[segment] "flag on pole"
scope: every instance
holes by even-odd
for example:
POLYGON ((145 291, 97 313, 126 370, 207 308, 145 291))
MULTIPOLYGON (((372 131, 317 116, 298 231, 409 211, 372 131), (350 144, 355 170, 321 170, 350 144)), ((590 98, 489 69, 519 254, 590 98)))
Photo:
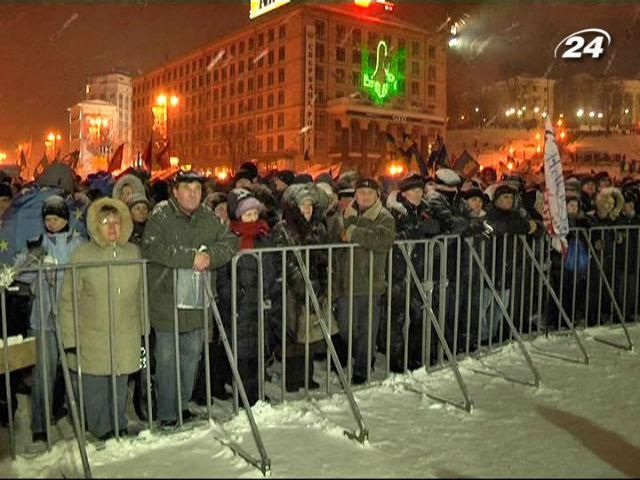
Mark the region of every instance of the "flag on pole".
POLYGON ((408 134, 404 133, 403 136, 403 148, 400 150, 407 160, 410 170, 415 162, 419 170, 421 175, 426 177, 428 173, 426 164, 423 156, 419 149, 416 141, 408 134))
POLYGON ((453 169, 460 172, 463 176, 467 178, 471 178, 479 172, 480 166, 476 160, 474 160, 467 150, 464 150, 462 154, 455 160, 454 164, 453 169))
POLYGON ((120 169, 122 165, 124 143, 122 143, 116 150, 113 155, 109 162, 108 167, 108 172, 112 172, 120 169))
POLYGON ((157 155, 156 159, 157 163, 162 170, 170 168, 170 161, 168 153, 169 151, 169 146, 170 142, 168 141, 165 146, 161 149, 157 155))
POLYGON ((566 202, 564 180, 560 155, 555 140, 555 136, 550 118, 546 118, 545 132, 544 165, 545 186, 543 216, 546 229, 552 239, 551 243, 552 247, 565 256, 568 251, 568 245, 567 236, 569 232, 569 226, 566 208, 566 202))
POLYGON ((143 164, 150 173, 152 170, 152 139, 150 139, 142 155, 142 160, 143 164))

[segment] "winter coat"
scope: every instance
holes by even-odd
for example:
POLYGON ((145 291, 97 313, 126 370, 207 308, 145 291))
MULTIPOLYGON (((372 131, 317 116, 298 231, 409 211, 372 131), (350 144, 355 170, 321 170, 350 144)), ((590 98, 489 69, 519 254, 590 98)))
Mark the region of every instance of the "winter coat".
MULTIPOLYGON (((306 220, 295 203, 291 195, 283 195, 283 219, 272 231, 272 241, 274 245, 281 247, 328 244, 327 228, 323 220, 324 211, 314 203, 314 210, 310 221, 306 220)), ((306 322, 305 300, 306 284, 294 251, 286 253, 286 288, 287 356, 301 355, 305 346, 298 343, 296 334, 306 322)), ((310 264, 308 270, 310 281, 320 304, 328 293, 328 250, 314 250, 309 253, 310 264)), ((272 335, 272 342, 277 349, 281 341, 282 309, 281 293, 282 283, 282 254, 270 255, 272 268, 278 280, 277 290, 272 291, 273 306, 270 312, 272 335)), ((301 259, 306 262, 306 252, 300 251, 301 259)), ((315 313, 310 303, 310 313, 315 313)))
MULTIPOLYGON (((237 314, 236 331, 238 358, 258 358, 258 338, 259 280, 258 260, 252 255, 239 255, 236 270, 236 310, 237 314)), ((232 290, 231 277, 232 267, 230 262, 218 268, 217 275, 218 305, 225 330, 230 342, 232 342, 232 290)), ((267 223, 263 220, 249 224, 242 224, 238 222, 232 222, 231 231, 242 239, 252 236, 253 246, 248 248, 264 248, 271 245, 269 229, 267 223)), ((273 289, 273 284, 275 280, 274 272, 268 263, 263 263, 263 298, 266 303, 270 298, 269 294, 273 289)), ((265 326, 266 328, 268 319, 265 311, 265 326)))
POLYGON ((134 222, 133 225, 133 231, 131 236, 129 240, 132 244, 139 246, 142 242, 143 235, 146 223, 142 223, 134 222))
MULTIPOLYGON (((239 239, 228 230, 215 216, 208 206, 202 204, 190 215, 185 214, 178 206, 174 198, 157 204, 148 218, 142 240, 142 255, 149 260, 148 273, 150 316, 151 325, 156 329, 162 331, 174 331, 174 269, 181 270, 184 277, 193 276, 195 283, 200 276, 193 271, 193 263, 197 252, 201 249, 210 256, 210 273, 212 289, 215 293, 216 280, 215 275, 216 269, 230 261, 239 248, 239 239)), ((201 309, 187 309, 179 308, 178 313, 178 328, 181 333, 203 328, 203 315, 201 309)))
MULTIPOLYGON (((490 276, 493 268, 492 259, 495 245, 495 270, 494 283, 497 288, 501 288, 503 284, 502 279, 504 273, 505 288, 511 285, 512 281, 513 267, 513 253, 514 247, 521 256, 523 248, 521 244, 517 244, 521 241, 515 236, 528 234, 529 230, 528 216, 525 210, 516 208, 507 211, 496 207, 492 205, 487 212, 486 221, 493 227, 495 237, 491 240, 486 242, 485 261, 485 267, 490 276)), ((520 265, 519 256, 517 256, 515 264, 520 265)))
MULTIPOLYGON (((345 209, 344 216, 345 235, 347 242, 358 244, 353 253, 353 295, 369 295, 369 263, 370 252, 373 252, 373 294, 378 295, 384 293, 386 286, 385 280, 387 260, 387 255, 396 237, 396 228, 394 218, 388 210, 383 207, 381 201, 377 200, 375 204, 362 212, 355 201, 345 209)), ((349 297, 350 255, 348 249, 342 249, 338 260, 339 270, 337 281, 337 294, 342 297, 349 297)))
POLYGON ((441 233, 448 234, 467 236, 478 234, 482 231, 482 219, 478 218, 472 218, 469 210, 466 204, 455 193, 451 192, 444 193, 434 189, 429 189, 425 197, 424 201, 431 217, 439 222, 441 233))
MULTIPOLYGON (((50 286, 55 293, 55 301, 53 305, 58 308, 65 270, 60 267, 53 276, 47 272, 42 274, 42 284, 45 292, 40 292, 40 281, 36 272, 28 272, 20 275, 19 280, 31 284, 31 290, 34 295, 30 318, 30 328, 35 330, 42 329, 49 331, 55 331, 55 326, 51 315, 52 307, 50 286), (43 301, 44 322, 41 321, 41 312, 40 301, 43 301)), ((16 258, 15 265, 19 266, 32 259, 36 260, 39 265, 46 256, 55 259, 57 265, 63 265, 69 262, 70 254, 85 240, 76 232, 65 231, 57 234, 46 233, 33 242, 29 242, 29 248, 20 253, 16 258)))
MULTIPOLYGON (((76 292, 79 338, 76 343, 74 323, 73 286, 72 274, 64 274, 59 313, 65 350, 78 348, 83 373, 94 375, 109 375, 111 371, 110 342, 110 314, 109 289, 111 294, 111 318, 114 334, 115 375, 129 374, 139 369, 140 343, 144 323, 142 305, 143 274, 141 264, 114 265, 111 270, 111 285, 109 285, 107 263, 140 259, 139 248, 127 242, 133 228, 128 208, 120 201, 106 197, 96 201, 88 208, 87 223, 91 241, 79 245, 71 254, 70 263, 93 262, 104 262, 105 266, 78 268, 76 272, 76 292), (121 236, 115 244, 109 244, 101 234, 99 227, 99 211, 105 204, 117 208, 121 221, 121 236)), ((73 370, 78 370, 77 351, 69 354, 69 367, 73 370)))

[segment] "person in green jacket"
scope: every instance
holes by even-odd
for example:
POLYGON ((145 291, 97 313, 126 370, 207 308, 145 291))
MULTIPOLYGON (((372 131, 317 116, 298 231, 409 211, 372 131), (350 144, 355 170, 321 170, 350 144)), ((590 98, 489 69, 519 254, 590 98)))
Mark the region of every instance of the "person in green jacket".
MULTIPOLYGON (((354 384, 363 384, 367 379, 368 366, 367 362, 368 338, 371 337, 372 351, 370 355, 374 356, 379 319, 379 309, 380 299, 385 290, 385 280, 387 256, 396 238, 395 218, 382 205, 380 198, 380 187, 374 179, 362 178, 355 185, 355 200, 344 210, 344 229, 342 233, 342 241, 358 244, 353 253, 353 319, 352 323, 353 361, 353 375, 352 380, 354 384), (369 298, 369 280, 370 258, 373 259, 373 276, 372 299, 369 298), (369 330, 369 301, 372 302, 371 330, 369 330)), ((342 261, 337 262, 341 267, 338 277, 337 310, 341 336, 346 346, 349 336, 350 268, 350 253, 344 250, 342 261)))
POLYGON ((192 416, 187 407, 192 395, 197 366, 204 342, 203 312, 204 300, 203 281, 209 282, 214 292, 216 283, 215 270, 230 261, 239 249, 239 239, 229 231, 201 201, 203 177, 192 171, 179 171, 174 179, 171 198, 156 205, 147 221, 141 246, 143 257, 149 260, 148 273, 150 322, 155 332, 156 340, 155 350, 158 403, 158 417, 163 427, 175 426, 178 418, 178 406, 174 333, 175 326, 174 309, 178 312, 180 381, 183 420, 188 420, 192 416))
POLYGON ((133 229, 133 225, 128 208, 119 200, 106 197, 92 203, 87 212, 87 226, 91 241, 80 244, 71 254, 68 263, 102 262, 101 266, 77 267, 75 287, 72 274, 69 270, 64 274, 59 309, 59 314, 62 339, 77 399, 81 371, 85 415, 88 429, 97 439, 106 440, 114 435, 115 423, 113 416, 114 397, 112 393, 112 375, 115 375, 116 399, 119 434, 125 436, 127 432, 126 408, 128 392, 128 375, 140 369, 140 339, 143 330, 142 289, 142 265, 135 262, 140 256, 138 247, 128 242, 133 229), (112 265, 110 276, 108 266, 113 262, 132 262, 124 265, 112 265))

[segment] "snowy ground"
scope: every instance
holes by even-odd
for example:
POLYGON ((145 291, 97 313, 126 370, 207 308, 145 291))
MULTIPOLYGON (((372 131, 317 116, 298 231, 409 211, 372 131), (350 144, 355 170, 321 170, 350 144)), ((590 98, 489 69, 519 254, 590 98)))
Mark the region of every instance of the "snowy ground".
MULTIPOLYGON (((344 394, 307 402, 302 400, 280 405, 260 404, 253 409, 272 466, 271 477, 640 477, 640 356, 593 340, 602 337, 624 344, 622 330, 603 327, 579 333, 592 357, 590 366, 579 363, 579 351, 571 336, 540 337, 527 344, 543 380, 540 389, 527 384, 533 378, 518 350, 513 345, 480 360, 466 359, 460 369, 476 405, 473 413, 433 400, 433 395, 458 403, 463 399, 450 369, 428 374, 421 370, 411 375, 396 375, 354 394, 370 432, 369 442, 363 446, 343 436, 343 430, 356 427, 344 394)), ((109 441, 102 451, 89 446, 89 455, 94 477, 260 477, 260 472, 215 439, 230 436, 250 452, 256 452, 246 418, 243 414, 224 424, 224 429, 214 422, 188 431, 153 437, 144 431, 137 440, 109 441)), ((47 476, 78 476, 82 473, 74 441, 56 443, 52 451, 36 456, 23 454, 15 461, 4 459, 0 464, 0 477, 47 476)), ((640 324, 629 328, 634 342, 640 345, 640 324)))

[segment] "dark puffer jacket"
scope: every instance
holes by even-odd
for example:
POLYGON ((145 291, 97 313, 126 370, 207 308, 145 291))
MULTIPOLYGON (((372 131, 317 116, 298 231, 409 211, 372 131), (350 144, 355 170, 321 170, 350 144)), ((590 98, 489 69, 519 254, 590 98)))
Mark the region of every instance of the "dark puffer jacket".
MULTIPOLYGON (((291 197, 285 194, 283 208, 283 218, 274 228, 272 232, 272 244, 281 247, 326 244, 328 240, 327 228, 323 219, 325 211, 314 202, 314 209, 310 221, 306 220, 291 197)), ((287 357, 299 354, 303 351, 304 345, 298 344, 295 337, 300 323, 305 321, 305 281, 294 252, 287 252, 285 261, 286 267, 287 309, 287 357)), ((270 312, 271 336, 271 342, 275 349, 279 349, 281 342, 282 320, 282 254, 273 254, 271 258, 271 269, 278 280, 275 286, 276 290, 270 292, 273 300, 270 312)), ((312 250, 309 254, 310 264, 308 270, 313 289, 319 300, 327 295, 328 276, 328 252, 324 250, 312 250)), ((300 256, 306 262, 306 252, 301 251, 300 256)))
MULTIPOLYGON (((430 217, 425 203, 415 206, 409 202, 398 192, 392 192, 387 199, 386 205, 395 220, 397 235, 397 240, 414 240, 431 238, 440 232, 440 226, 438 222, 430 217)), ((402 371, 402 366, 404 347, 403 327, 405 324, 406 268, 406 261, 398 246, 393 246, 393 261, 391 302, 391 336, 390 340, 391 356, 391 367, 394 372, 402 371)), ((409 357, 409 368, 415 368, 420 356, 422 320, 422 299, 411 277, 409 281, 411 286, 410 296, 409 357)), ((410 247, 411 262, 419 277, 422 278, 425 258, 423 244, 416 244, 410 247)), ((383 336, 386 336, 386 329, 383 329, 383 336)))
MULTIPOLYGON (((259 277, 258 260, 252 255, 248 254, 242 255, 241 249, 236 268, 236 311, 237 315, 236 332, 238 358, 242 359, 253 358, 258 358, 258 337, 259 327, 258 323, 259 311, 259 277)), ((230 342, 233 344, 232 331, 232 286, 231 279, 232 265, 231 261, 218 269, 217 274, 218 305, 225 330, 230 342)), ((268 225, 263 219, 253 224, 243 224, 253 226, 250 233, 246 228, 241 230, 236 222, 231 223, 231 231, 241 238, 245 235, 252 235, 255 249, 265 248, 271 246, 271 240, 268 225)), ((270 299, 269 294, 273 289, 275 278, 273 270, 267 261, 263 269, 263 298, 266 303, 270 299)), ((267 321, 265 312, 265 329, 267 321)))

